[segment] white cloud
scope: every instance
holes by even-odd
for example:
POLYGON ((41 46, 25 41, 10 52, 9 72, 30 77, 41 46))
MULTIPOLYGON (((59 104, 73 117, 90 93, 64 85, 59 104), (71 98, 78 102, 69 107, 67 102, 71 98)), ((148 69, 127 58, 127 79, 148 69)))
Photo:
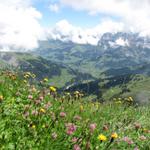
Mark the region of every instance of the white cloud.
POLYGON ((128 46, 129 45, 128 41, 121 38, 120 38, 116 40, 115 43, 120 46, 128 46))
POLYGON ((86 11, 90 14, 104 14, 110 16, 119 17, 122 22, 126 27, 125 29, 129 31, 138 32, 140 32, 142 36, 143 35, 150 35, 150 0, 81 0, 60 0, 61 4, 61 5, 68 6, 80 11, 81 10, 86 11))
POLYGON ((6 0, 4 1, 0 0, 0 51, 5 50, 22 50, 22 49, 26 50, 36 48, 38 45, 38 40, 42 39, 44 38, 43 31, 43 30, 39 22, 39 20, 42 16, 40 12, 38 12, 33 6, 32 8, 31 1, 29 0, 6 0))
POLYGON ((50 11, 58 13, 56 12, 59 12, 59 5, 55 3, 56 4, 50 4, 49 8, 50 10, 50 11))
POLYGON ((91 28, 84 28, 74 26, 71 24, 66 20, 61 20, 61 21, 57 23, 55 27, 49 30, 49 37, 53 39, 57 39, 65 41, 71 41, 77 43, 84 44, 88 43, 93 45, 97 45, 97 44, 100 39, 100 38, 104 33, 108 32, 117 33, 115 32, 120 32, 124 30, 124 25, 122 23, 118 22, 114 22, 110 20, 106 19, 108 20, 103 20, 102 23, 101 23, 95 27, 91 28))

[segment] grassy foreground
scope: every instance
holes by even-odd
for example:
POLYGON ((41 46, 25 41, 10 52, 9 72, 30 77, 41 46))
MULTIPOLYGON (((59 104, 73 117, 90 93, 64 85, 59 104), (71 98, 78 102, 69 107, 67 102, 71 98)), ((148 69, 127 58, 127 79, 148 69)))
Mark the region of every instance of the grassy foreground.
POLYGON ((36 84, 29 84, 30 78, 34 78, 35 75, 28 73, 21 75, 10 72, 1 72, 0 75, 0 150, 72 150, 150 150, 150 106, 135 107, 133 104, 133 99, 130 97, 123 101, 120 97, 114 101, 105 103, 92 102, 86 98, 81 98, 82 94, 76 91, 74 94, 67 93, 61 96, 57 96, 57 90, 53 87, 47 88, 47 79, 44 79, 41 83, 42 87, 38 88, 36 84))

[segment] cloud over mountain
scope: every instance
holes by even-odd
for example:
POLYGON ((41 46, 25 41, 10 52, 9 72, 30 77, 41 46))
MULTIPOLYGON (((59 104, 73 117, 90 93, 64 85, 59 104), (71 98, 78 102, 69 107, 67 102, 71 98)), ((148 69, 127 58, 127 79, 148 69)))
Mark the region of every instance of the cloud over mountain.
POLYGON ((63 41, 70 41, 81 44, 87 44, 97 45, 97 44, 100 39, 100 38, 104 33, 108 32, 117 33, 115 32, 120 32, 124 30, 124 25, 122 23, 118 22, 114 22, 110 20, 106 19, 108 20, 104 20, 103 22, 96 26, 92 28, 84 28, 84 29, 80 27, 74 26, 71 24, 66 20, 62 20, 57 23, 56 24, 54 28, 49 29, 48 34, 49 38, 62 40, 63 41))
POLYGON ((150 35, 150 1, 148 0, 105 0, 64 0, 60 0, 61 5, 68 6, 66 7, 71 7, 76 10, 79 11, 86 11, 90 14, 92 15, 95 14, 103 14, 108 16, 108 17, 112 16, 117 18, 127 27, 124 29, 134 32, 140 32, 142 36, 143 35, 150 35))
POLYGON ((44 38, 43 35, 43 30, 39 22, 39 20, 42 16, 40 12, 38 11, 33 7, 32 8, 32 4, 30 0, 6 0, 4 1, 0 0, 0 51, 15 50, 23 49, 25 50, 35 48, 38 46, 38 40, 44 38))

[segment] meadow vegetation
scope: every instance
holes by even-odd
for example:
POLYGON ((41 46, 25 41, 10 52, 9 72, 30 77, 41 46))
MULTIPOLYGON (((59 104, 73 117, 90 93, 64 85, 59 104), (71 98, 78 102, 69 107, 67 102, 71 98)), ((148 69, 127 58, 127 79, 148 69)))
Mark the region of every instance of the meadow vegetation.
POLYGON ((0 74, 0 149, 3 150, 66 150, 150 150, 150 106, 136 106, 132 97, 122 98, 115 98, 111 101, 103 102, 104 103, 90 101, 92 100, 88 97, 84 97, 84 93, 80 91, 75 91, 72 93, 65 92, 60 94, 55 86, 51 86, 47 83, 48 79, 46 78, 36 84, 34 80, 35 75, 29 72, 21 73, 6 71, 1 71, 0 74))

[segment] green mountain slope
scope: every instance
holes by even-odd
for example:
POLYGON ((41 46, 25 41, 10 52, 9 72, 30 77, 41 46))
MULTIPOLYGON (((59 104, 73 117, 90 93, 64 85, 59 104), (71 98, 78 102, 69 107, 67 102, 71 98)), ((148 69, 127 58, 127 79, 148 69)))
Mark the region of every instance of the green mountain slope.
POLYGON ((5 68, 7 65, 7 68, 12 68, 19 69, 22 71, 31 72, 37 75, 36 79, 41 80, 46 77, 49 79, 49 83, 58 87, 62 87, 72 83, 72 81, 77 82, 81 82, 81 81, 86 79, 87 78, 92 78, 91 76, 87 74, 83 74, 73 70, 68 67, 64 66, 65 65, 55 63, 49 60, 47 60, 41 57, 28 53, 19 53, 5 52, 1 52, 0 55, 0 63, 2 67, 0 68, 5 68))

